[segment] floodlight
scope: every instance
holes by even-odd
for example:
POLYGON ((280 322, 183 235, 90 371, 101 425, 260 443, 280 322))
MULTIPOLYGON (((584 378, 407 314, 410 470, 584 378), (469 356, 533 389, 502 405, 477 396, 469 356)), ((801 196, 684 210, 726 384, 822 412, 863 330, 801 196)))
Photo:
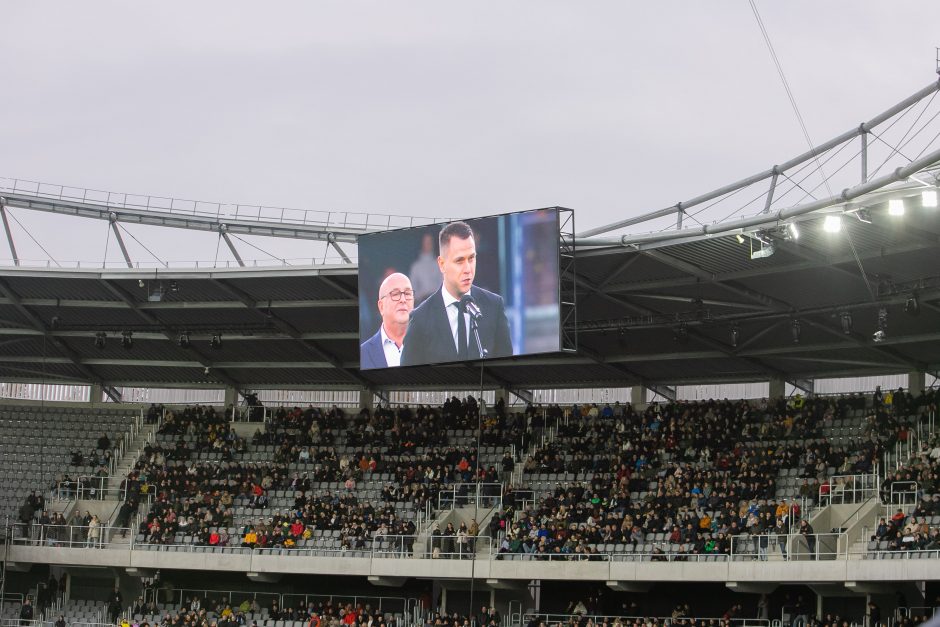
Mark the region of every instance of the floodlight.
POLYGON ((130 331, 122 331, 122 337, 121 341, 122 347, 126 350, 130 350, 133 346, 133 333, 130 331))
POLYGON ((731 328, 731 335, 732 347, 737 348, 740 335, 739 329, 737 325, 733 325, 731 328))
POLYGON ((916 316, 920 313, 919 304, 916 293, 913 293, 907 300, 905 306, 904 311, 908 314, 912 316, 916 316))
POLYGON ((742 234, 739 233, 735 235, 736 239, 739 244, 743 244, 745 241, 745 239, 742 234))
POLYGON ((842 219, 841 215, 827 215, 824 220, 823 227, 826 232, 833 233, 840 233, 842 226, 842 219))
POLYGON ((924 190, 922 193, 922 203, 924 207, 932 208, 936 208, 938 205, 938 198, 936 190, 924 190))
POLYGON ((186 332, 179 334, 178 343, 181 348, 187 349, 191 347, 190 333, 186 332))
POLYGON ((102 350, 106 347, 106 338, 107 337, 105 332, 98 332, 95 334, 94 345, 97 349, 102 350))
POLYGON ((791 238, 795 240, 799 238, 799 231, 797 226, 795 222, 789 224, 789 231, 791 238))
POLYGON ((801 335, 801 323, 799 319, 794 319, 791 323, 791 332, 792 338, 794 343, 799 343, 801 335))
POLYGON ((905 208, 904 203, 902 199, 890 199, 888 205, 888 211, 889 215, 897 217, 903 216, 905 212, 905 208))
POLYGON ((775 252, 775 246, 773 242, 765 244, 763 242, 760 248, 751 252, 751 259, 766 258, 772 256, 775 252))
POLYGON ((220 333, 217 333, 211 336, 210 343, 210 347, 217 350, 222 348, 222 339, 220 333))

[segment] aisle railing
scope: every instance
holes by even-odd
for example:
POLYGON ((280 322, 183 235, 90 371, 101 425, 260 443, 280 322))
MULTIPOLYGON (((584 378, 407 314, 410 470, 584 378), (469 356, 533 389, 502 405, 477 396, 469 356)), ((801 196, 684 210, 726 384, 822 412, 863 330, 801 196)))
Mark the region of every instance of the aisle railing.
POLYGON ((822 561, 872 559, 940 559, 940 547, 930 546, 920 549, 879 550, 859 549, 850 544, 846 533, 740 535, 731 537, 727 547, 702 550, 688 544, 678 551, 662 543, 643 544, 652 547, 639 550, 632 544, 625 544, 621 550, 599 549, 550 552, 509 551, 503 543, 487 536, 447 535, 407 535, 377 534, 360 542, 350 540, 345 547, 336 543, 333 536, 314 536, 324 541, 300 546, 247 546, 240 534, 229 537, 226 545, 210 545, 196 541, 190 536, 184 543, 156 543, 140 540, 136 529, 102 525, 92 534, 83 526, 14 523, 7 527, 10 546, 36 546, 80 549, 235 554, 382 559, 480 559, 538 561, 630 562, 822 561))

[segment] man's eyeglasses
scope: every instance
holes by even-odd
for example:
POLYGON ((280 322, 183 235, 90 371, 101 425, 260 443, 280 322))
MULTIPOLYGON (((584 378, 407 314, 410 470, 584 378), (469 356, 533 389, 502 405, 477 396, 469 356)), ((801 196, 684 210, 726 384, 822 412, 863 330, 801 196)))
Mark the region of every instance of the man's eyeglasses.
POLYGON ((408 300, 412 300, 414 297, 414 290, 411 289, 401 290, 396 289, 388 293, 381 298, 387 297, 391 300, 396 302, 400 301, 403 297, 408 300))

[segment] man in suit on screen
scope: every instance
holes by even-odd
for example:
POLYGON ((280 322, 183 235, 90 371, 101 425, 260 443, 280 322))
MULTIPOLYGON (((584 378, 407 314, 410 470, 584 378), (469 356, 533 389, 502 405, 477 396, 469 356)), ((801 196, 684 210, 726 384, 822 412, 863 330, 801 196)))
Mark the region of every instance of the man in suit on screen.
POLYGON ((360 345, 360 369, 373 369, 399 366, 403 348, 404 339, 409 323, 409 317, 414 307, 414 293, 409 277, 400 273, 392 273, 381 283, 377 305, 382 321, 379 330, 360 345))
POLYGON ((481 355, 471 328, 471 315, 478 313, 477 323, 485 359, 511 356, 513 352, 508 321, 502 297, 473 284, 477 260, 474 233, 465 222, 452 222, 440 231, 438 264, 443 284, 412 312, 400 365, 416 365, 480 359, 481 355))

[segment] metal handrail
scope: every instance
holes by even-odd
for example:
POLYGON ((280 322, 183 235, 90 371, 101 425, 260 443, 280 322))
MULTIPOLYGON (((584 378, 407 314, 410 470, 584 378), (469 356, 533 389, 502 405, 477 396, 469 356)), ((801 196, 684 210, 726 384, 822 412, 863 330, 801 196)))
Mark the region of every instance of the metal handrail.
POLYGON ((597 625, 604 623, 612 624, 618 620, 623 621, 625 625, 633 624, 636 620, 645 625, 649 621, 655 621, 656 624, 669 625, 680 620, 698 622, 713 621, 717 624, 728 625, 735 627, 770 627, 770 619, 744 618, 731 618, 687 617, 675 618, 671 616, 664 617, 646 616, 609 615, 579 614, 553 614, 533 612, 527 612, 522 615, 520 623, 516 623, 514 627, 526 624, 537 618, 548 625, 560 625, 579 624, 583 618, 597 625))
POLYGON ((248 204, 215 202, 89 189, 15 178, 0 177, 0 193, 8 193, 115 208, 140 210, 244 221, 270 222, 362 230, 426 225, 450 221, 445 217, 425 217, 357 212, 345 212, 297 209, 248 204))
POLYGON ((438 510, 452 509, 462 505, 471 505, 475 504, 479 507, 497 507, 502 508, 502 497, 503 483, 484 483, 455 483, 438 493, 438 510), (459 493, 464 489, 468 490, 466 494, 459 493))
POLYGON ((834 475, 828 478, 826 482, 820 485, 819 492, 819 501, 820 505, 839 504, 850 504, 864 502, 879 495, 880 477, 875 473, 868 474, 834 475), (828 487, 828 492, 824 493, 825 487, 828 487))

